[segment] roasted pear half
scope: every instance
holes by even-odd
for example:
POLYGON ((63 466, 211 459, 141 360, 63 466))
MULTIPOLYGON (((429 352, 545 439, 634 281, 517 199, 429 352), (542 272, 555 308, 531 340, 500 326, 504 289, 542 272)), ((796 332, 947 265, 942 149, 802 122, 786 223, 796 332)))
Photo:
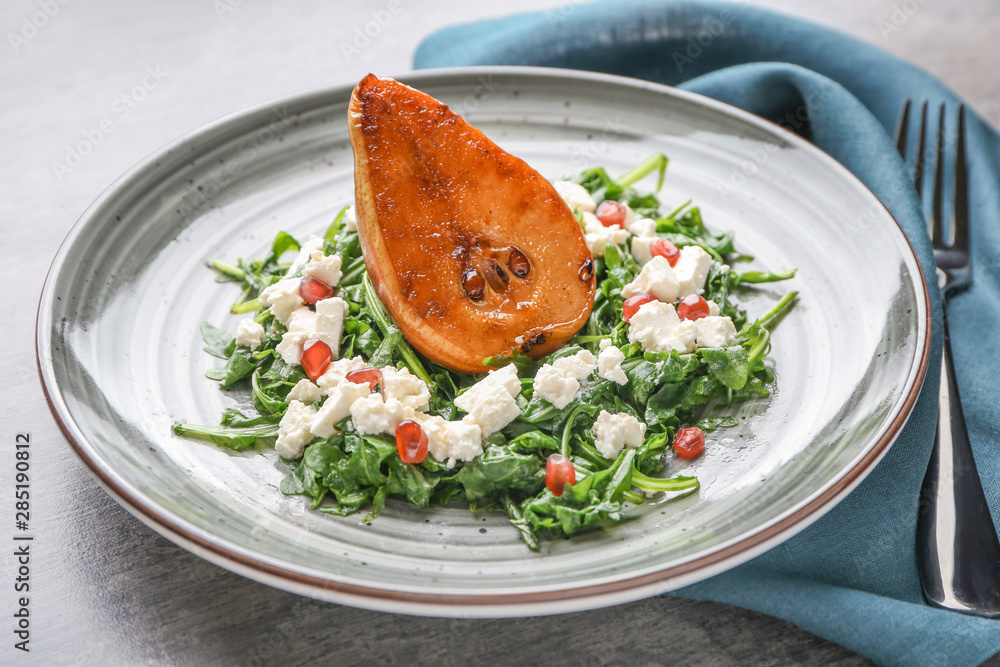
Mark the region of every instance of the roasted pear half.
POLYGON ((594 301, 594 263, 578 221, 548 181, 522 160, 506 152, 440 101, 394 80, 369 74, 356 85, 349 106, 349 125, 355 163, 356 211, 360 240, 369 275, 382 302, 410 344, 429 359, 458 372, 485 373, 484 358, 518 349, 538 358, 566 343, 586 322, 594 301))

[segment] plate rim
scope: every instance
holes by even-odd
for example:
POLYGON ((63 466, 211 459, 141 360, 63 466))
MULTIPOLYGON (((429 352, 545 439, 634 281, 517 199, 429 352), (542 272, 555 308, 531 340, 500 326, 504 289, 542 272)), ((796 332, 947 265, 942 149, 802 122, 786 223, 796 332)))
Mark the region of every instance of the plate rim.
POLYGON ((620 579, 532 592, 502 593, 429 593, 361 585, 316 575, 277 563, 248 549, 217 538, 143 498, 111 470, 104 470, 98 452, 75 422, 62 396, 50 355, 54 285, 71 246, 81 236, 89 220, 133 178, 184 145, 201 138, 207 138, 231 124, 284 105, 306 103, 311 97, 327 97, 355 84, 341 83, 274 98, 229 114, 184 133, 161 146, 116 178, 85 210, 63 239, 47 271, 36 314, 36 362, 47 406, 71 448, 104 489, 129 512, 160 535, 212 563, 265 584, 319 599, 375 610, 450 617, 502 617, 560 613, 636 600, 693 583, 734 567, 796 535, 831 510, 867 477, 893 444, 912 412, 926 377, 930 359, 933 313, 925 274, 910 240, 889 208, 864 182, 822 149, 774 122, 706 96, 642 79, 580 70, 522 66, 476 66, 405 71, 392 77, 408 83, 487 74, 582 80, 613 83, 682 99, 778 135, 794 147, 807 150, 868 192, 894 224, 908 252, 903 255, 912 261, 922 289, 917 291, 918 307, 924 310, 924 318, 916 317, 920 345, 919 361, 910 371, 909 388, 892 421, 860 460, 806 501, 758 528, 755 532, 698 557, 667 567, 620 579))

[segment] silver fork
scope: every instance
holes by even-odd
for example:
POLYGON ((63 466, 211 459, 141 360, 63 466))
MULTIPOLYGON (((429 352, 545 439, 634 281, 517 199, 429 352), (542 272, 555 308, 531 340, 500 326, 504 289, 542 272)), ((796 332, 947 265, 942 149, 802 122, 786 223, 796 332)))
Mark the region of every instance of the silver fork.
MULTIPOLYGON (((933 605, 964 613, 988 617, 1000 617, 1000 545, 976 469, 954 372, 946 313, 943 319, 944 349, 940 384, 938 425, 932 454, 922 488, 917 537, 918 564, 925 598, 933 605)), ((931 216, 929 221, 939 286, 945 299, 971 284, 969 241, 968 188, 964 106, 959 105, 954 139, 953 206, 951 224, 946 228, 943 215, 945 176, 944 152, 945 106, 940 105, 934 151, 926 157, 928 104, 921 104, 915 163, 915 187, 923 198, 925 159, 933 161, 933 189, 930 195, 931 216)), ((896 133, 896 145, 905 162, 909 134, 911 101, 907 100, 903 107, 896 133)))

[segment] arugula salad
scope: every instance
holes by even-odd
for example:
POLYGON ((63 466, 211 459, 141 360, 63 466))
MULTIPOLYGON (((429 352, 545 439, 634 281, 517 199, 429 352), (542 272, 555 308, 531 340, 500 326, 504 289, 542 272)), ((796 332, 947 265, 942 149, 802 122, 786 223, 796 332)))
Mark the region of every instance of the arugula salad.
POLYGON ((352 207, 343 208, 322 236, 303 242, 279 231, 267 256, 228 263, 209 259, 218 281, 238 283, 241 292, 230 311, 244 315, 235 335, 203 322, 204 350, 225 362, 205 375, 246 398, 243 409, 227 408, 218 426, 175 422, 175 433, 213 442, 238 451, 274 447, 290 469, 280 492, 307 496, 313 509, 343 517, 365 510, 364 523, 377 518, 391 496, 424 507, 464 502, 473 511, 504 511, 529 548, 538 549, 539 539, 569 536, 587 527, 623 520, 623 507, 663 494, 678 496, 697 491, 698 479, 688 476, 662 477, 672 457, 702 456, 706 433, 737 424, 715 410, 738 401, 767 395, 774 376, 767 363, 771 329, 796 299, 793 291, 752 320, 734 299, 754 284, 789 279, 795 272, 738 271, 735 265, 750 258, 737 252, 732 233, 710 230, 691 201, 664 211, 656 194, 635 190, 634 183, 655 174, 660 192, 668 159, 659 153, 616 179, 598 167, 552 185, 577 216, 594 258, 595 300, 587 323, 569 343, 543 359, 533 359, 517 350, 483 360, 493 370, 484 376, 463 375, 433 363, 412 349, 382 305, 368 276, 352 207))

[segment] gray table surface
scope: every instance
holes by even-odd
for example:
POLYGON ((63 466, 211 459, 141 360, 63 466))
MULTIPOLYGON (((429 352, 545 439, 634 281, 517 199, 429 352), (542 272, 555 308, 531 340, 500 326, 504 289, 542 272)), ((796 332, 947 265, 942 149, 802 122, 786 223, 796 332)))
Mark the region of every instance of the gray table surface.
MULTIPOLYGON (((218 117, 278 96, 357 79, 370 70, 384 75, 406 71, 420 37, 446 24, 516 11, 573 6, 571 0, 507 0, 503 4, 454 0, 400 0, 401 10, 361 52, 346 57, 341 46, 389 0, 337 2, 226 0, 125 1, 5 0, 0 8, 0 27, 7 43, 0 47, 0 135, 2 302, 7 332, 0 361, 0 492, 5 510, 12 514, 13 443, 18 433, 29 433, 33 444, 31 612, 31 654, 13 649, 14 563, 11 550, 4 548, 0 606, 0 664, 136 664, 408 664, 521 663, 766 665, 797 663, 865 664, 863 658, 779 620, 725 605, 659 597, 613 608, 539 619, 449 620, 405 617, 316 602, 258 584, 203 561, 152 532, 113 501, 75 458, 48 411, 34 366, 34 319, 43 278, 59 243, 88 204, 123 171, 168 140, 218 117), (92 152, 67 171, 55 165, 66 162, 67 150, 104 121, 112 123, 92 152), (146 79, 144 99, 127 108, 121 99, 146 79)), ((834 26, 913 60, 946 80, 994 124, 1000 117, 1000 82, 994 70, 1000 55, 1000 6, 993 0, 898 2, 894 0, 766 0, 756 3, 834 26)), ((0 529, 0 538, 9 540, 13 526, 0 529)))

